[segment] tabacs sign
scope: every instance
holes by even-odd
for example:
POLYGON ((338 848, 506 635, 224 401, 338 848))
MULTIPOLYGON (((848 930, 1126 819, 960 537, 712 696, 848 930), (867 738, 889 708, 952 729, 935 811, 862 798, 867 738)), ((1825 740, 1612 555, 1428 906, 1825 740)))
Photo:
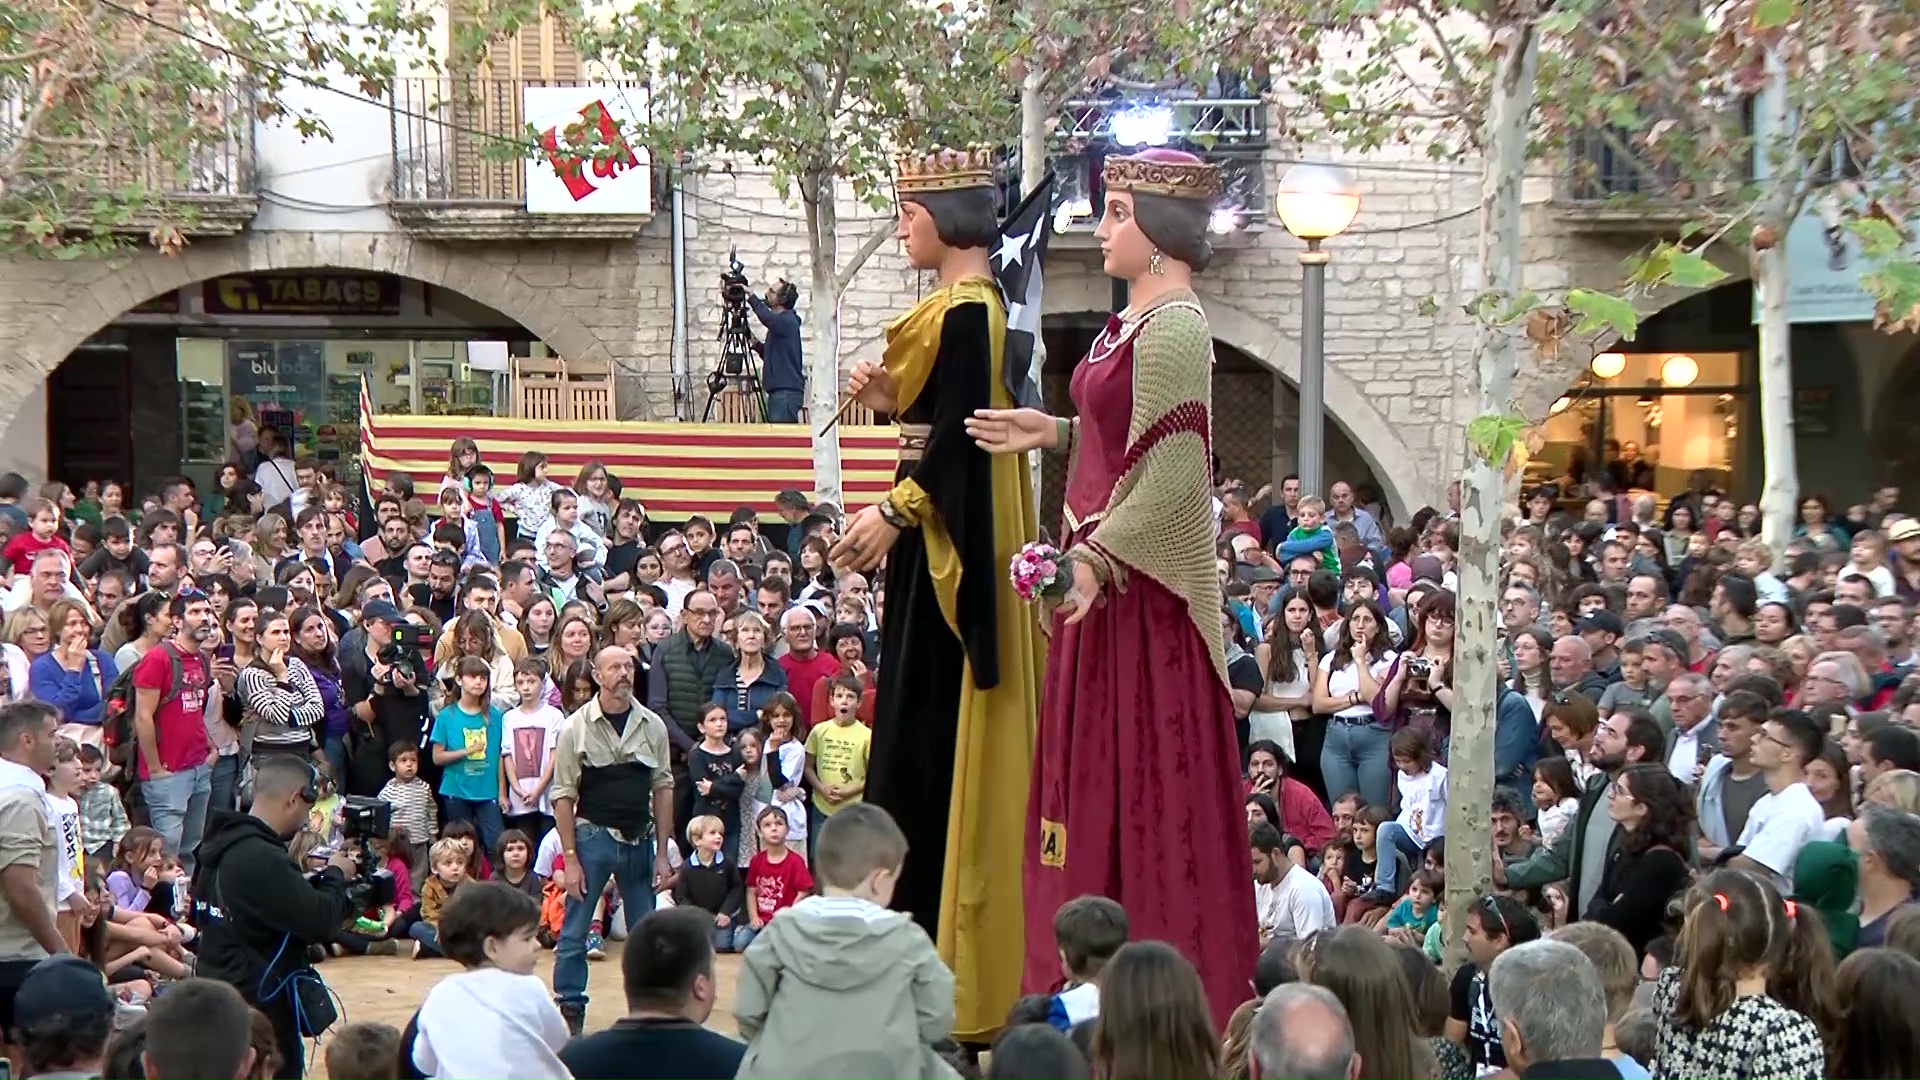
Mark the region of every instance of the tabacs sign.
POLYGON ((211 279, 204 283, 203 302, 207 314, 240 315, 399 315, 401 304, 401 279, 383 273, 321 272, 272 272, 211 279))
POLYGON ((529 126, 537 133, 540 152, 525 162, 526 210, 531 214, 646 216, 653 211, 652 179, 648 149, 630 143, 627 134, 635 129, 639 108, 644 107, 644 90, 611 86, 523 87, 523 110, 529 126))

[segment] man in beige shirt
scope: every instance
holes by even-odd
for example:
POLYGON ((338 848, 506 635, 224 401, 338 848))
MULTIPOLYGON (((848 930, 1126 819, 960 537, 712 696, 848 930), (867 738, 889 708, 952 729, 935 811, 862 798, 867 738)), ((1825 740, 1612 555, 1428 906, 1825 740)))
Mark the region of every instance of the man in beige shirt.
POLYGON ((668 845, 673 842, 674 792, 666 725, 662 718, 633 699, 634 657, 623 648, 607 647, 594 658, 594 676, 599 692, 565 721, 557 740, 550 791, 564 862, 560 877, 569 897, 555 957, 554 992, 563 1015, 574 1035, 583 1029, 587 1004, 586 940, 595 904, 610 877, 617 881, 630 927, 653 908, 655 895, 672 872, 668 845))
POLYGON ((58 711, 43 703, 26 699, 0 707, 0 1025, 12 1029, 14 995, 35 964, 49 955, 69 951, 57 928, 55 918, 59 847, 48 813, 43 777, 54 768, 58 711))

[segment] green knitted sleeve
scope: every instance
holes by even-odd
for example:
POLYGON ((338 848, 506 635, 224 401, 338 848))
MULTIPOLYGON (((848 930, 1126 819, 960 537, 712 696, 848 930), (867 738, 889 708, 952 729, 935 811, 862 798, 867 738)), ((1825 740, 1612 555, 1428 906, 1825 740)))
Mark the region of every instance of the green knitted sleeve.
POLYGON ((1206 320, 1195 305, 1175 302, 1151 314, 1134 339, 1133 392, 1128 448, 1119 479, 1103 518, 1075 553, 1089 558, 1111 587, 1124 591, 1129 574, 1143 574, 1182 597, 1211 654, 1217 674, 1225 683, 1225 660, 1220 617, 1222 594, 1215 567, 1210 458, 1212 338, 1206 320))

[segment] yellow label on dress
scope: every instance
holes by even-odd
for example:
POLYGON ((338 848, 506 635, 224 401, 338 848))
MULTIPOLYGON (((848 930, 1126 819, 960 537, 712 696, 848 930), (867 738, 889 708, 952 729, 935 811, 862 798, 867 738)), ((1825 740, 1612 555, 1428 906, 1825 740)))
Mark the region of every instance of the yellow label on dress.
POLYGON ((1042 819, 1041 824, 1041 846, 1040 859, 1043 866, 1055 868, 1063 868, 1066 860, 1066 837, 1064 824, 1042 819))

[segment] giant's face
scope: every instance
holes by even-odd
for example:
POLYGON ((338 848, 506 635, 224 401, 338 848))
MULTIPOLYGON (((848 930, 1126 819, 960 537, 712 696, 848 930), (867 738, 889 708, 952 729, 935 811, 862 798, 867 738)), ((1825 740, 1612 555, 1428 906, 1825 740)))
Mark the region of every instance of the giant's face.
POLYGON ((900 241, 909 263, 914 269, 931 270, 938 268, 948 247, 942 242, 931 212, 921 203, 903 199, 899 202, 895 239, 900 241))
POLYGON ((1139 227, 1132 193, 1125 191, 1110 190, 1107 194, 1104 212, 1095 234, 1101 243, 1105 274, 1117 279, 1132 280, 1146 275, 1156 246, 1139 227))

